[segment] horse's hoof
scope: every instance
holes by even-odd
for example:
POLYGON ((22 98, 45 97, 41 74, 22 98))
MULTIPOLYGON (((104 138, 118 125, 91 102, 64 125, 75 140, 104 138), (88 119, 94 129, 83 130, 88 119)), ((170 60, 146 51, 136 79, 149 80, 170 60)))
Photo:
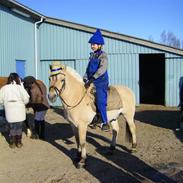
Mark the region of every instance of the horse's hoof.
POLYGON ((137 152, 137 143, 133 143, 132 146, 131 153, 133 153, 137 152))
POLYGON ((78 169, 84 168, 85 165, 83 164, 78 163, 76 166, 77 170, 78 169))
POLYGON ((131 151, 131 153, 136 153, 137 151, 137 149, 136 148, 132 148, 131 151))
POLYGON ((27 137, 29 137, 30 138, 32 134, 30 129, 27 129, 27 137))
POLYGON ((132 145, 132 149, 137 147, 137 143, 133 143, 132 145))
POLYGON ((117 148, 115 146, 111 145, 110 148, 111 151, 113 151, 117 148))
POLYGON ((86 159, 82 159, 77 163, 76 167, 77 169, 84 168, 86 165, 86 159))
POLYGON ((109 156, 114 154, 115 148, 116 150, 115 146, 112 146, 112 144, 106 154, 106 155, 110 155, 109 156))

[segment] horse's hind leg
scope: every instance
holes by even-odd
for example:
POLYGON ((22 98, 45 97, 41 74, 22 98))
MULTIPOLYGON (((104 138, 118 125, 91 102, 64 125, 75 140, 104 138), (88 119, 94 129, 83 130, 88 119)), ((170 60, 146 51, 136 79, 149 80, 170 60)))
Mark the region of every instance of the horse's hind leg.
POLYGON ((124 116, 128 124, 129 129, 132 137, 132 151, 136 151, 137 142, 136 137, 136 127, 134 122, 134 118, 132 117, 135 115, 129 114, 124 114, 124 116))
POLYGON ((112 130, 112 139, 110 149, 111 154, 113 151, 113 149, 114 151, 116 146, 116 142, 119 132, 119 127, 118 120, 116 119, 111 122, 112 130))

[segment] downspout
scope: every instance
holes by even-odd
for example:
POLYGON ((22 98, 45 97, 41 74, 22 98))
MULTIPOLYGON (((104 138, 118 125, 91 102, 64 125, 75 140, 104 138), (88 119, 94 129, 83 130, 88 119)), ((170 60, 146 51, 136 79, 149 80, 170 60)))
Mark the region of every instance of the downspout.
POLYGON ((41 17, 41 19, 39 21, 35 22, 34 27, 34 31, 35 37, 34 35, 35 41, 34 39, 35 47, 35 76, 37 80, 38 76, 38 43, 37 36, 38 38, 37 33, 37 25, 43 22, 43 17, 41 17))

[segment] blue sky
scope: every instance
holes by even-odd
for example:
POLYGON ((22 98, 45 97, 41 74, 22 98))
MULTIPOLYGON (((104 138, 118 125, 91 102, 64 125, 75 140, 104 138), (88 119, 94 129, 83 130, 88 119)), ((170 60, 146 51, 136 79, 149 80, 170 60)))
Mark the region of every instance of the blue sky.
POLYGON ((115 32, 148 40, 150 37, 156 42, 160 42, 160 36, 163 30, 173 32, 176 37, 183 41, 183 0, 17 0, 17 1, 42 14, 51 17, 69 21, 98 28, 104 29, 115 32))

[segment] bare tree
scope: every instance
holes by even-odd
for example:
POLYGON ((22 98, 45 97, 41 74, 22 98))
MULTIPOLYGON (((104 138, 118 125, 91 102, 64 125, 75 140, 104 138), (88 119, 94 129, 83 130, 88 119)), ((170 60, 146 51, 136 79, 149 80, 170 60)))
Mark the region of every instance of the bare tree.
POLYGON ((180 39, 179 39, 175 36, 173 32, 168 32, 170 31, 166 32, 165 29, 161 34, 161 39, 160 43, 173 47, 178 48, 183 48, 183 42, 182 40, 182 45, 181 47, 181 43, 180 39))

